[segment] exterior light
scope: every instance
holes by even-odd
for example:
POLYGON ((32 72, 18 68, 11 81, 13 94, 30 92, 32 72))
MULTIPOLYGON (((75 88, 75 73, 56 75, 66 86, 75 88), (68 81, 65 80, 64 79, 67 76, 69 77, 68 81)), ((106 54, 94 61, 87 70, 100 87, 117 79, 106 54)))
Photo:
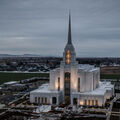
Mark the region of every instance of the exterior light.
POLYGON ((80 105, 83 105, 83 101, 80 101, 80 105))

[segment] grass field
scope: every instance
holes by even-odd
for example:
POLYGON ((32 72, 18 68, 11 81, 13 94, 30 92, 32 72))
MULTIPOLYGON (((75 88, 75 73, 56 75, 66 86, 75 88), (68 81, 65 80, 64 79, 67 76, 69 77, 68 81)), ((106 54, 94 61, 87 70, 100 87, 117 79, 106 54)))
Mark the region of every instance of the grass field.
POLYGON ((120 79, 120 74, 101 74, 100 77, 102 79, 120 79))
POLYGON ((4 82, 13 81, 17 81, 29 78, 34 77, 47 77, 50 75, 47 73, 14 73, 4 72, 0 72, 0 84, 3 84, 4 82))
MULTIPOLYGON (((49 74, 47 73, 14 73, 4 72, 0 72, 0 84, 3 84, 5 82, 12 81, 16 81, 25 79, 33 77, 49 77, 49 74)), ((118 74, 119 75, 109 74, 111 75, 105 74, 101 74, 101 77, 100 75, 101 79, 120 79, 120 75, 118 74)))

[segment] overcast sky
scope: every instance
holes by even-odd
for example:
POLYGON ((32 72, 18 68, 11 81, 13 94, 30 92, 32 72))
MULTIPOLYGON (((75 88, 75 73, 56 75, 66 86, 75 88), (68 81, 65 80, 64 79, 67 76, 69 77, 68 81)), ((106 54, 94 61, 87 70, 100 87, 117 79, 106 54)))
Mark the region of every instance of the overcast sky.
POLYGON ((36 54, 46 56, 46 55, 57 56, 62 56, 63 50, 67 42, 68 22, 68 15, 69 9, 71 10, 72 26, 72 40, 78 57, 120 57, 120 0, 0 0, 0 54, 36 54))

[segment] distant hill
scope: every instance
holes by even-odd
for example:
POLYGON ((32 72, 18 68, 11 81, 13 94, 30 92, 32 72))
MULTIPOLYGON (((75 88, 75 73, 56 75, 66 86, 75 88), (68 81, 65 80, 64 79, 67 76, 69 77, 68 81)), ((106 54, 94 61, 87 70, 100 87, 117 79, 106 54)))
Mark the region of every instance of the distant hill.
POLYGON ((41 57, 41 55, 32 54, 28 54, 18 55, 4 54, 0 54, 0 57, 41 57))

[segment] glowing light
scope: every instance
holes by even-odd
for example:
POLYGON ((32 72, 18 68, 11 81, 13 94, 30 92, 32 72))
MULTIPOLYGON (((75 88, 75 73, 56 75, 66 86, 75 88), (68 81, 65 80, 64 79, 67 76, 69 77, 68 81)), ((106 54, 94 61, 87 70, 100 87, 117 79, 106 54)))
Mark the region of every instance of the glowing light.
POLYGON ((84 105, 83 101, 81 99, 80 104, 80 105, 84 105))
POLYGON ((68 58, 66 61, 67 64, 70 64, 70 60, 68 58))
POLYGON ((71 60, 70 61, 71 57, 71 54, 69 49, 66 53, 66 63, 69 64, 70 64, 71 60))
POLYGON ((58 84, 59 83, 55 82, 55 87, 56 91, 58 88, 58 84))

